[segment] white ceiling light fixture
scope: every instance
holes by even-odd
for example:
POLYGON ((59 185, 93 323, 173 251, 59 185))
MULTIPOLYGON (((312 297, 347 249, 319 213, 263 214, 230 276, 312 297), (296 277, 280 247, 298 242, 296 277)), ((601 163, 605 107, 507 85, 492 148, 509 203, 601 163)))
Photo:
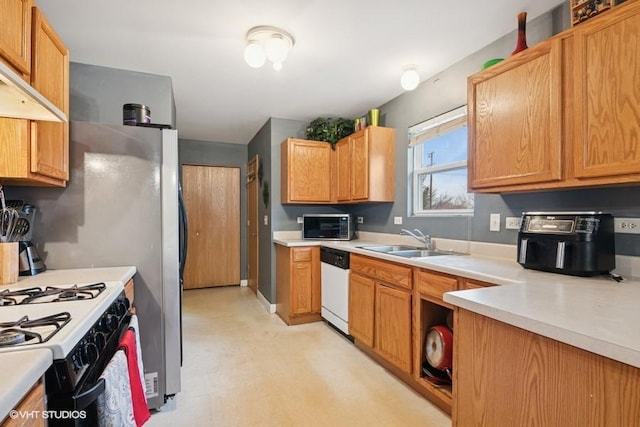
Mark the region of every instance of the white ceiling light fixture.
POLYGON ((244 53, 244 58, 248 65, 254 68, 261 68, 268 58, 272 63, 275 70, 281 70, 282 64, 286 59, 290 49, 294 46, 295 40, 291 34, 281 29, 270 26, 257 26, 250 29, 246 34, 247 44, 244 53))
POLYGON ((403 67, 403 70, 400 81, 402 88, 409 91, 414 90, 418 86, 420 82, 420 78, 417 70, 417 66, 412 64, 407 66, 403 67))

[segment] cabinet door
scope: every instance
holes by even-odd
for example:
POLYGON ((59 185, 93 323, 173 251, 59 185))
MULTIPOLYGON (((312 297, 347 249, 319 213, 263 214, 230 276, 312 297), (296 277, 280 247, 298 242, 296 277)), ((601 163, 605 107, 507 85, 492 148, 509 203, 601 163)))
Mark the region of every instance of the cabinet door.
MULTIPOLYGON (((33 7, 33 32, 32 36, 33 50, 33 62, 31 80, 32 86, 59 108, 68 116, 69 112, 69 55, 68 50, 38 8, 33 7)), ((62 180, 68 180, 69 176, 68 154, 69 140, 69 123, 33 122, 32 136, 31 172, 62 180)))
POLYGON ((31 70, 31 11, 33 3, 32 0, 0 0, 0 43, 0 56, 10 65, 14 67, 17 71, 26 75, 30 74, 31 70))
POLYGON ((294 139, 289 139, 283 143, 282 154, 282 202, 287 203, 331 203, 331 144, 324 142, 294 139))
POLYGON ((375 351, 386 359, 406 372, 411 374, 411 360, 412 356, 411 345, 411 292, 395 289, 379 283, 376 285, 375 304, 375 351))
POLYGON ((292 257, 291 272, 291 314, 311 313, 313 305, 313 279, 312 256, 312 252, 311 248, 292 248, 291 253, 292 257))
POLYGON ((468 85, 469 161, 469 183, 471 189, 476 190, 504 185, 529 184, 561 180, 562 118, 561 100, 562 88, 562 42, 558 39, 553 39, 528 49, 517 56, 469 78, 468 85))
POLYGON ((351 153, 350 138, 348 137, 339 141, 335 146, 336 150, 337 185, 337 194, 336 196, 338 201, 347 201, 351 200, 351 153))
POLYGON ((369 278, 351 272, 349 284, 349 334, 367 346, 373 347, 374 331, 374 314, 375 292, 375 281, 369 278))
POLYGON ((357 133, 350 137, 351 155, 351 200, 365 200, 369 198, 369 148, 368 131, 357 133))
POLYGON ((576 177, 581 178, 624 175, 640 173, 640 97, 638 67, 638 54, 640 50, 640 3, 631 3, 584 26, 578 26, 575 30, 575 138, 574 165, 576 177))

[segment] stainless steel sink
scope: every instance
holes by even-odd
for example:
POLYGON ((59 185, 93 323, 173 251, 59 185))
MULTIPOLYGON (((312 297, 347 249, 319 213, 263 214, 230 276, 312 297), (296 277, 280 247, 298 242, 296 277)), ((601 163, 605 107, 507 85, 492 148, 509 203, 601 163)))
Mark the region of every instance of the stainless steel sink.
POLYGON ((409 258, 421 258, 446 255, 465 255, 451 251, 429 250, 418 247, 405 245, 378 245, 376 246, 362 246, 361 248, 378 252, 409 258))
POLYGON ((414 250, 403 250, 387 252, 388 254, 400 256, 410 258, 427 257, 445 255, 451 255, 455 253, 451 252, 447 252, 434 250, 419 249, 414 250))
POLYGON ((361 248, 378 252, 387 253, 396 251, 419 250, 420 248, 415 246, 401 245, 376 245, 372 246, 362 246, 361 248))

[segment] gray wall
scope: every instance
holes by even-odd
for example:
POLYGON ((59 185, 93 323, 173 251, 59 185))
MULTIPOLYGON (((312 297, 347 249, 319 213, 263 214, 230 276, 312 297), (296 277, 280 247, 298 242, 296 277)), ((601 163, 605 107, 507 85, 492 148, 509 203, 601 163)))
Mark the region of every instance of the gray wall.
POLYGON ((70 114, 71 120, 110 124, 123 124, 122 105, 129 103, 143 104, 151 108, 151 123, 168 124, 175 128, 176 124, 176 112, 171 77, 72 62, 70 66, 70 114))
POLYGON ((240 234, 241 241, 240 252, 241 256, 240 275, 241 279, 246 279, 247 275, 246 260, 246 222, 247 218, 246 199, 246 187, 245 183, 248 146, 247 145, 179 139, 179 162, 181 166, 185 164, 228 167, 236 167, 240 168, 240 207, 241 211, 240 224, 240 234))

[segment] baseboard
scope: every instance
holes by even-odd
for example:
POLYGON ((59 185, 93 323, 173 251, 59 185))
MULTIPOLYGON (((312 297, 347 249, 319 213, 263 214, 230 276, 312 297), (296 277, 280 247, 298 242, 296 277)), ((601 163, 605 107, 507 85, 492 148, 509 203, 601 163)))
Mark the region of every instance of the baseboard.
POLYGON ((268 313, 272 314, 276 313, 276 306, 275 304, 271 304, 263 295, 260 291, 259 289, 257 292, 257 297, 259 301, 264 307, 268 313))
POLYGON ((247 287, 248 285, 248 280, 246 279, 242 279, 240 282, 240 286, 243 287, 247 287))

